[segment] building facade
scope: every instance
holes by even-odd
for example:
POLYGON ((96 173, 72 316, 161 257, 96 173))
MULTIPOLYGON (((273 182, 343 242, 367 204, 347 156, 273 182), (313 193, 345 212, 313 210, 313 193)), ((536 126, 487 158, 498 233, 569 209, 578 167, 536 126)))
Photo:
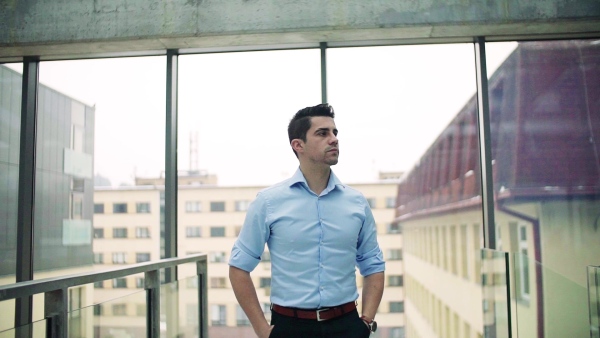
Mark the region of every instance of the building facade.
MULTIPOLYGON (((249 321, 237 303, 228 278, 228 262, 231 249, 244 221, 246 209, 263 186, 222 186, 206 183, 209 176, 196 176, 188 175, 179 177, 190 184, 178 186, 178 256, 200 253, 208 254, 209 321, 211 337, 228 337, 252 331, 249 321)), ((94 196, 94 255, 96 268, 106 268, 112 265, 129 264, 160 259, 160 245, 161 199, 163 188, 161 180, 137 179, 138 184, 152 184, 115 188, 97 187, 94 196)), ((391 224, 394 217, 394 207, 396 200, 397 180, 383 180, 376 183, 350 184, 363 193, 371 205, 378 229, 378 238, 386 260, 386 287, 377 318, 380 328, 380 337, 403 337, 404 323, 402 257, 402 236, 398 228, 391 224)), ((139 317, 139 325, 143 327, 145 312, 145 301, 143 297, 137 302, 128 302, 129 295, 144 286, 143 276, 134 276, 126 279, 107 281, 95 285, 94 303, 104 303, 96 311, 96 319, 103 330, 131 332, 131 320, 123 321, 123 316, 139 317), (108 302, 116 297, 123 299, 108 302)), ((190 318, 190 326, 197 317, 196 296, 197 288, 196 279, 187 277, 193 275, 195 266, 183 266, 179 272, 179 318, 190 318)), ((251 274, 266 316, 270 317, 270 258, 267 250, 260 264, 251 274)), ((356 277, 360 289, 363 277, 356 277)), ((217 179, 212 177, 209 182, 213 182, 217 179)))
POLYGON ((589 336, 594 329, 596 301, 590 296, 596 292, 592 283, 588 284, 588 266, 600 265, 600 233, 598 229, 600 190, 600 165, 596 141, 600 135, 600 67, 600 47, 595 40, 522 42, 490 78, 490 130, 494 221, 491 227, 483 227, 483 205, 479 150, 474 131, 477 127, 476 96, 468 102, 399 185, 396 223, 405 231, 405 263, 407 332, 410 338, 429 337, 509 337, 509 333, 523 337, 546 337, 589 336), (490 245, 485 250, 483 231, 489 231, 490 245))

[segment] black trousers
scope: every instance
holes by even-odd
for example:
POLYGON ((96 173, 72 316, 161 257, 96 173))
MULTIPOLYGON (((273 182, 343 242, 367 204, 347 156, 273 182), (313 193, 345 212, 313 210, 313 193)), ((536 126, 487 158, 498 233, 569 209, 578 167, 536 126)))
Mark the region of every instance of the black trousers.
POLYGON ((271 325, 274 325, 269 338, 366 338, 370 336, 370 331, 363 321, 359 317, 357 309, 339 317, 325 321, 320 322, 315 320, 303 319, 285 316, 272 311, 271 320, 271 325))

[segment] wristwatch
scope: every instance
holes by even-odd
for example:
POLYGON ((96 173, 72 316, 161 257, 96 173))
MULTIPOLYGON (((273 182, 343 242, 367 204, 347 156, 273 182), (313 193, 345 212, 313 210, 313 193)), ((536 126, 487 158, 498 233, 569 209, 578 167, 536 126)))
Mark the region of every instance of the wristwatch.
POLYGON ((359 318, 362 320, 367 324, 371 332, 375 332, 377 329, 377 322, 374 321, 374 319, 371 319, 366 316, 363 315, 359 318))

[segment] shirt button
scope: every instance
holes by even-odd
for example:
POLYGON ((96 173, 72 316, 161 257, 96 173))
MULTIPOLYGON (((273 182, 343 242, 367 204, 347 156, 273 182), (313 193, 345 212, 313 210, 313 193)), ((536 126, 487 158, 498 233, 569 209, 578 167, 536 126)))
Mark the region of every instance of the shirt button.
POLYGON ((324 290, 324 287, 322 286, 321 285, 320 290, 324 290))

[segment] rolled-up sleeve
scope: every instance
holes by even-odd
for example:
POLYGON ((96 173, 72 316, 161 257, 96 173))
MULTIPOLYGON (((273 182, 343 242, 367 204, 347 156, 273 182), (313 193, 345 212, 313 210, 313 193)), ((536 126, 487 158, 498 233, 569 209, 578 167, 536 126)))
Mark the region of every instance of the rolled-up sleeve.
POLYGON ((231 266, 250 272, 259 264, 261 255, 264 252, 265 244, 268 240, 270 233, 270 229, 266 222, 267 212, 267 204, 263 196, 259 193, 254 201, 250 205, 247 211, 245 220, 239 235, 232 249, 229 264, 231 266))
POLYGON ((365 219, 361 231, 360 230, 357 246, 356 263, 362 276, 367 276, 376 273, 385 271, 385 264, 382 252, 377 241, 377 229, 373 215, 368 205, 365 200, 365 219))

